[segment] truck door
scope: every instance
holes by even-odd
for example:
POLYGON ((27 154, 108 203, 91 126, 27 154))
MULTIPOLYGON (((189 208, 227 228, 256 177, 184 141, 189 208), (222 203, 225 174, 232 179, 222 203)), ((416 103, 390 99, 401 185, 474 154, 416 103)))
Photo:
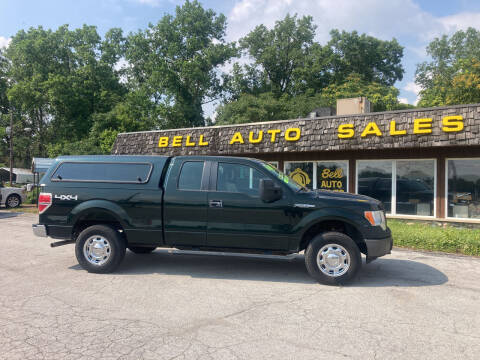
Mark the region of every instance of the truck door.
POLYGON ((272 203, 264 203, 259 196, 259 183, 262 178, 272 178, 260 169, 249 165, 226 161, 212 163, 211 172, 211 181, 208 196, 208 212, 207 245, 214 247, 259 249, 282 250, 288 249, 289 237, 291 226, 288 201, 286 197, 272 203))
POLYGON ((164 210, 165 242, 169 245, 200 246, 205 246, 206 242, 207 218, 207 192, 209 176, 210 163, 202 160, 193 160, 178 158, 173 161, 169 170, 164 198, 164 210))

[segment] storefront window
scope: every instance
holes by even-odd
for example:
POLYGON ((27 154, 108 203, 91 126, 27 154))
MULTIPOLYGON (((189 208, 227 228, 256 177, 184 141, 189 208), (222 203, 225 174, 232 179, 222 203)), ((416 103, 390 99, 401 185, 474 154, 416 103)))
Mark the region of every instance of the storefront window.
POLYGON ((313 179, 314 177, 313 171, 314 171, 314 162, 285 162, 285 173, 296 182, 301 185, 310 189, 314 189, 313 179))
POLYGON ((371 160, 366 161, 358 161, 357 168, 358 173, 357 182, 357 190, 358 194, 363 194, 382 201, 385 207, 387 213, 391 213, 392 183, 392 160, 381 160, 377 161, 371 160))
POLYGON ((407 215, 430 216, 434 216, 435 160, 396 160, 396 214, 407 215))
POLYGON ((399 215, 434 216, 435 180, 435 160, 363 160, 357 162, 357 192, 382 201, 385 207, 387 213, 399 215))
POLYGON ((322 161, 317 163, 317 188, 324 190, 330 190, 344 192, 348 191, 347 177, 348 178, 348 161, 322 161))
POLYGON ((448 178, 448 183, 447 187, 448 195, 448 217, 461 218, 467 218, 480 219, 480 159, 463 159, 459 160, 447 160, 448 178))

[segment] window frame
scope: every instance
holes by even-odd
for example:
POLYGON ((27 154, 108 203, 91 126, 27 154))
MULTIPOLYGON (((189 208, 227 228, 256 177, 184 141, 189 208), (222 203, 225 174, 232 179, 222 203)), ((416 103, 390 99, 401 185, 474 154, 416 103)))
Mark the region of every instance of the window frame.
POLYGON ((429 218, 433 219, 437 217, 437 180, 438 182, 437 173, 437 158, 414 158, 416 159, 408 158, 400 158, 392 159, 384 158, 382 159, 357 159, 355 165, 355 193, 358 194, 358 180, 359 162, 366 161, 391 161, 392 165, 392 169, 391 210, 387 215, 391 216, 406 217, 425 218, 429 218), (401 214, 397 214, 396 209, 397 201, 396 197, 397 183, 397 161, 434 161, 434 181, 433 188, 434 186, 433 203, 433 215, 421 215, 401 214))
POLYGON ((318 163, 338 162, 342 162, 346 163, 346 190, 347 194, 350 190, 349 181, 350 176, 349 171, 349 160, 344 159, 342 160, 312 160, 284 161, 283 173, 288 176, 286 169, 287 165, 293 163, 313 163, 312 186, 312 190, 318 190, 329 191, 325 189, 318 189, 317 173, 318 163))
POLYGON ((153 163, 149 162, 128 162, 98 161, 63 161, 58 164, 53 171, 50 177, 50 182, 70 182, 93 183, 104 183, 127 184, 145 184, 149 182, 151 175, 153 171, 153 163), (106 165, 108 164, 145 165, 149 165, 149 170, 147 176, 145 180, 140 182, 136 181, 114 180, 91 180, 69 179, 59 179, 53 178, 57 171, 63 164, 102 164, 106 165))
POLYGON ((193 192, 204 191, 208 191, 208 180, 210 179, 205 180, 205 176, 208 176, 209 172, 209 162, 205 160, 185 160, 181 164, 176 183, 176 191, 189 191, 193 192), (198 189, 182 189, 179 187, 180 179, 184 165, 190 162, 203 162, 202 174, 200 184, 200 188, 198 189), (204 183, 207 181, 207 184, 204 183))
POLYGON ((221 191, 217 190, 218 184, 218 171, 219 165, 220 163, 224 164, 239 165, 249 167, 254 169, 260 172, 264 177, 268 179, 272 179, 272 177, 267 173, 263 171, 263 170, 249 164, 240 163, 228 161, 216 161, 214 165, 213 164, 211 172, 212 171, 214 176, 211 176, 212 182, 210 183, 210 187, 212 192, 221 193, 238 194, 242 194, 250 196, 255 198, 259 198, 259 196, 256 196, 241 192, 221 191))
POLYGON ((454 220, 459 220, 471 222, 480 222, 480 218, 469 218, 449 217, 448 214, 448 174, 449 160, 475 160, 480 161, 480 157, 470 157, 466 158, 445 158, 445 194, 444 192, 445 198, 445 204, 444 202, 445 210, 445 219, 454 220))

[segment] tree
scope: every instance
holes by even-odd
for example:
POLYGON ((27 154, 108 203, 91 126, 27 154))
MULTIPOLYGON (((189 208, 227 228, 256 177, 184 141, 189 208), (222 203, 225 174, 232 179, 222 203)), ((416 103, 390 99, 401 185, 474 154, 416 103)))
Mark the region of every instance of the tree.
POLYGON ((7 92, 10 104, 16 111, 16 121, 33 130, 31 134, 17 134, 15 144, 21 145, 24 136, 27 146, 20 151, 16 151, 17 159, 27 164, 31 155, 25 152, 25 148, 29 149, 39 156, 55 156, 62 153, 68 153, 70 144, 83 144, 75 147, 79 152, 93 152, 100 148, 98 144, 98 136, 87 141, 94 123, 95 114, 106 113, 112 110, 124 97, 127 91, 120 81, 120 73, 114 68, 122 55, 124 40, 120 29, 111 29, 102 41, 94 26, 84 26, 79 29, 71 30, 65 25, 54 31, 41 28, 31 28, 27 31, 21 30, 13 37, 9 47, 5 50, 4 55, 9 65, 7 75, 12 83, 7 92), (91 145, 91 151, 86 148, 91 145))
MULTIPOLYGON (((270 30, 266 28, 263 24, 258 26, 245 37, 240 40, 241 48, 247 51, 250 56, 254 61, 254 65, 256 70, 265 73, 264 79, 270 87, 273 94, 278 97, 284 94, 292 94, 294 90, 295 84, 298 80, 295 75, 297 69, 305 67, 308 56, 312 45, 316 27, 313 23, 312 17, 306 15, 298 20, 296 15, 293 16, 287 15, 284 19, 276 22, 274 28, 270 30)), ((252 68, 246 67, 247 72, 252 72, 252 68)))
POLYGON ((471 82, 475 79, 468 74, 475 73, 476 60, 480 58, 480 31, 469 27, 466 31, 458 31, 449 37, 445 35, 439 38, 434 39, 427 47, 427 54, 432 57, 432 61, 420 63, 417 67, 415 81, 421 88, 419 106, 438 106, 456 103, 464 103, 464 101, 478 102, 480 99, 473 96, 464 96, 456 97, 453 93, 457 93, 456 86, 471 87, 472 84, 468 85, 465 81, 468 77, 471 82))
POLYGON ((149 24, 148 29, 128 36, 126 58, 130 65, 129 78, 132 90, 144 95, 154 103, 156 123, 159 128, 199 126, 204 124, 202 105, 215 100, 222 94, 222 83, 218 68, 236 54, 235 46, 225 42, 226 19, 223 14, 217 15, 211 10, 204 10, 197 0, 192 2, 186 1, 181 7, 177 6, 175 16, 166 15, 155 25, 149 24))
POLYGON ((259 95, 244 94, 234 101, 223 104, 217 108, 217 115, 215 124, 236 124, 297 118, 304 117, 315 108, 328 105, 328 100, 324 98, 321 94, 315 94, 311 92, 295 96, 290 96, 285 94, 278 98, 271 92, 267 92, 259 95))
POLYGON ((403 49, 395 39, 386 42, 364 34, 331 31, 331 40, 324 46, 313 41, 315 30, 311 17, 304 17, 298 20, 296 16, 287 15, 283 20, 277 21, 273 29, 269 30, 263 25, 258 26, 244 38, 240 40, 241 47, 253 58, 253 64, 242 65, 235 64, 228 83, 231 96, 229 100, 218 107, 216 123, 239 123, 303 117, 318 106, 330 106, 335 107, 337 98, 366 96, 373 102, 375 111, 390 110, 402 107, 397 100, 399 91, 392 86, 395 81, 402 79, 404 70, 401 64, 403 49))
POLYGON ((341 83, 352 73, 358 74, 364 81, 377 83, 388 86, 392 86, 397 80, 402 80, 404 72, 401 62, 403 55, 403 47, 399 45, 396 39, 385 41, 376 38, 365 34, 360 35, 355 31, 350 33, 343 31, 333 30, 330 32, 331 38, 327 46, 332 50, 331 67, 335 83, 341 83))
POLYGON ((337 99, 366 96, 373 105, 373 111, 384 111, 397 109, 401 106, 398 101, 399 90, 394 87, 375 82, 368 82, 359 74, 352 73, 347 77, 343 83, 339 84, 333 83, 324 89, 322 93, 330 106, 335 107, 337 99))

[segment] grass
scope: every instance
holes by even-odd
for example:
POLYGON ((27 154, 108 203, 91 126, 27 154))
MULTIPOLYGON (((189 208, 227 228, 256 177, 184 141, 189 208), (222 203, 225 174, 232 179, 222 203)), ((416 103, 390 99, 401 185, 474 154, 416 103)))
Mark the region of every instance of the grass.
POLYGON ((38 210, 35 204, 28 204, 22 203, 20 207, 16 208, 6 208, 4 207, 0 208, 0 211, 15 212, 25 213, 29 213, 38 214, 38 210))
POLYGON ((414 249, 452 253, 476 256, 480 256, 480 229, 472 229, 449 226, 444 227, 435 224, 425 223, 411 223, 392 219, 388 221, 388 225, 392 231, 394 242, 394 246, 414 249))

